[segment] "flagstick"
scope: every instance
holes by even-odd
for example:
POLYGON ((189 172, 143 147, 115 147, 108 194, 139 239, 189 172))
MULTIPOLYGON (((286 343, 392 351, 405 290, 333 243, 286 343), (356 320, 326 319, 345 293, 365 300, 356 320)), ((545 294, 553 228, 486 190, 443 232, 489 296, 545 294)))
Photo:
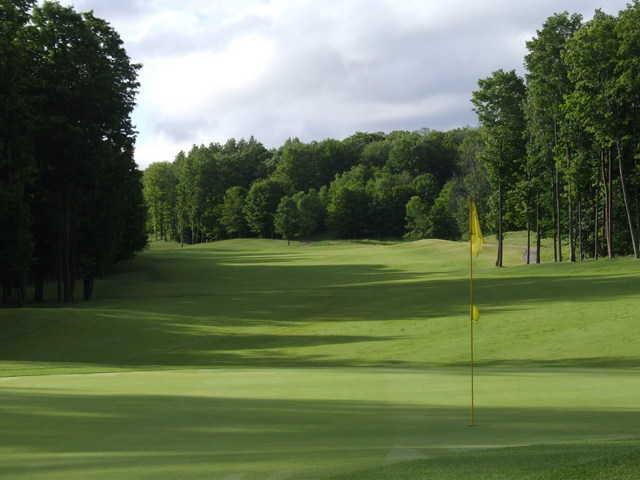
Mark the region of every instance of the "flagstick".
POLYGON ((470 426, 475 426, 474 383, 474 330, 473 307, 474 303, 473 292, 473 252, 471 207, 471 200, 469 200, 469 248, 470 260, 469 264, 470 280, 469 287, 470 305, 469 309, 470 313, 470 347, 471 393, 470 418, 470 426))

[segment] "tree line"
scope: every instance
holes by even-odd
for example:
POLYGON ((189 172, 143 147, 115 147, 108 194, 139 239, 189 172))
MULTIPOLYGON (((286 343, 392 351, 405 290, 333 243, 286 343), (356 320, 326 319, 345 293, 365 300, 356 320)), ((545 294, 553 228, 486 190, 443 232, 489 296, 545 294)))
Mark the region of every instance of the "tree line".
POLYGON ((278 148, 267 149, 254 138, 195 146, 188 153, 180 152, 173 162, 152 164, 144 173, 145 199, 149 210, 148 229, 155 237, 191 243, 246 236, 293 239, 320 235, 342 238, 461 238, 467 231, 467 197, 476 199, 484 230, 498 237, 496 265, 502 267, 504 231, 527 230, 526 263, 540 263, 542 239, 553 238, 554 259, 558 262, 632 254, 638 257, 640 215, 640 2, 636 0, 615 16, 598 11, 586 23, 580 15, 564 12, 550 16, 527 45, 524 79, 514 71, 499 70, 480 80, 471 99, 481 126, 443 132, 424 130, 415 132, 357 133, 342 140, 329 139, 307 143, 291 138, 278 148))
POLYGON ((131 62, 116 31, 105 21, 88 12, 83 14, 54 2, 45 2, 38 6, 34 0, 0 0, 0 232, 0 266, 3 303, 25 303, 27 286, 33 286, 35 302, 45 301, 45 284, 51 282, 56 286, 55 296, 58 302, 71 302, 77 298, 76 283, 82 279, 84 299, 92 296, 94 278, 108 270, 115 262, 128 257, 146 245, 145 216, 141 174, 133 160, 135 131, 130 121, 138 88, 137 75, 139 66, 131 62))
POLYGON ((504 229, 525 227, 528 232, 528 251, 540 263, 540 240, 547 235, 553 238, 555 261, 576 260, 632 254, 639 258, 640 194, 640 2, 635 0, 617 15, 609 15, 598 9, 591 20, 585 22, 580 15, 563 12, 549 17, 533 39, 526 44, 528 52, 524 60, 526 71, 524 79, 512 71, 498 70, 488 77, 480 80, 472 100, 480 121, 483 140, 482 161, 486 166, 491 187, 490 202, 496 218, 495 228, 499 243, 496 265, 503 265, 502 245, 504 229))
POLYGON ((188 152, 180 152, 173 162, 152 163, 144 172, 144 192, 148 210, 148 230, 155 238, 190 243, 249 236, 292 239, 323 235, 345 238, 386 238, 393 237, 458 239, 466 228, 466 203, 460 200, 467 188, 475 188, 482 197, 487 198, 488 184, 486 170, 476 160, 481 138, 477 129, 466 128, 445 132, 432 131, 379 133, 357 133, 342 140, 329 139, 306 143, 290 138, 280 148, 267 149, 254 138, 195 146, 188 152))

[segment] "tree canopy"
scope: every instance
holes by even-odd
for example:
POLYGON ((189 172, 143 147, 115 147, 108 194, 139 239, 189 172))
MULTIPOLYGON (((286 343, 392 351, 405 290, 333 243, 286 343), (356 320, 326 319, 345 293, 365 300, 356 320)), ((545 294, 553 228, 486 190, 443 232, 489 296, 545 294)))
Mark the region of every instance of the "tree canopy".
POLYGON ((135 132, 130 119, 139 85, 137 79, 139 66, 131 62, 116 31, 106 22, 90 13, 80 13, 54 2, 0 1, 0 29, 2 54, 0 58, 2 99, 0 163, 1 179, 0 209, 3 231, 9 234, 0 245, 0 261, 2 265, 3 300, 7 301, 12 291, 16 291, 19 304, 24 301, 26 284, 35 285, 35 300, 43 300, 44 282, 54 278, 58 286, 58 301, 71 302, 76 298, 75 283, 80 277, 84 282, 84 297, 90 298, 93 288, 93 278, 104 273, 116 262, 131 255, 146 245, 145 214, 140 173, 133 160, 135 132))

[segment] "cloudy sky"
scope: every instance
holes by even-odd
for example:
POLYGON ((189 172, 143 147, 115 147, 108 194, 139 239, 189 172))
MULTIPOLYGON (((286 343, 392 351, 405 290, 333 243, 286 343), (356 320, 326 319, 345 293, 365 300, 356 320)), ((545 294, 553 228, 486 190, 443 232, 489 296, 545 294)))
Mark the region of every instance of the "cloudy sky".
POLYGON ((143 64, 140 93, 134 120, 139 132, 136 160, 142 168, 155 161, 172 160, 177 152, 192 145, 253 135, 269 147, 277 146, 291 136, 307 141, 329 137, 342 138, 356 131, 383 131, 424 128, 444 129, 476 123, 469 99, 478 78, 498 68, 522 70, 525 43, 548 16, 558 11, 580 12, 589 19, 596 7, 614 13, 625 6, 625 0, 342 0, 66 0, 82 11, 91 9, 111 22, 121 34, 132 59, 143 64))

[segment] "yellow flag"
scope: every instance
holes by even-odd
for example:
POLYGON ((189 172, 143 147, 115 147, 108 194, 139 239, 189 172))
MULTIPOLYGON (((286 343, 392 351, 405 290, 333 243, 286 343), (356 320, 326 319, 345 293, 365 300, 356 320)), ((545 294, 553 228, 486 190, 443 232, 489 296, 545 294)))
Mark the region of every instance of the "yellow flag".
POLYGON ((480 313, 478 308, 475 304, 473 305, 472 306, 472 318, 474 321, 478 321, 480 318, 480 313))
POLYGON ((477 211, 475 203, 471 200, 469 204, 469 230, 471 246, 471 251, 474 256, 478 256, 482 248, 483 244, 483 238, 477 211))

